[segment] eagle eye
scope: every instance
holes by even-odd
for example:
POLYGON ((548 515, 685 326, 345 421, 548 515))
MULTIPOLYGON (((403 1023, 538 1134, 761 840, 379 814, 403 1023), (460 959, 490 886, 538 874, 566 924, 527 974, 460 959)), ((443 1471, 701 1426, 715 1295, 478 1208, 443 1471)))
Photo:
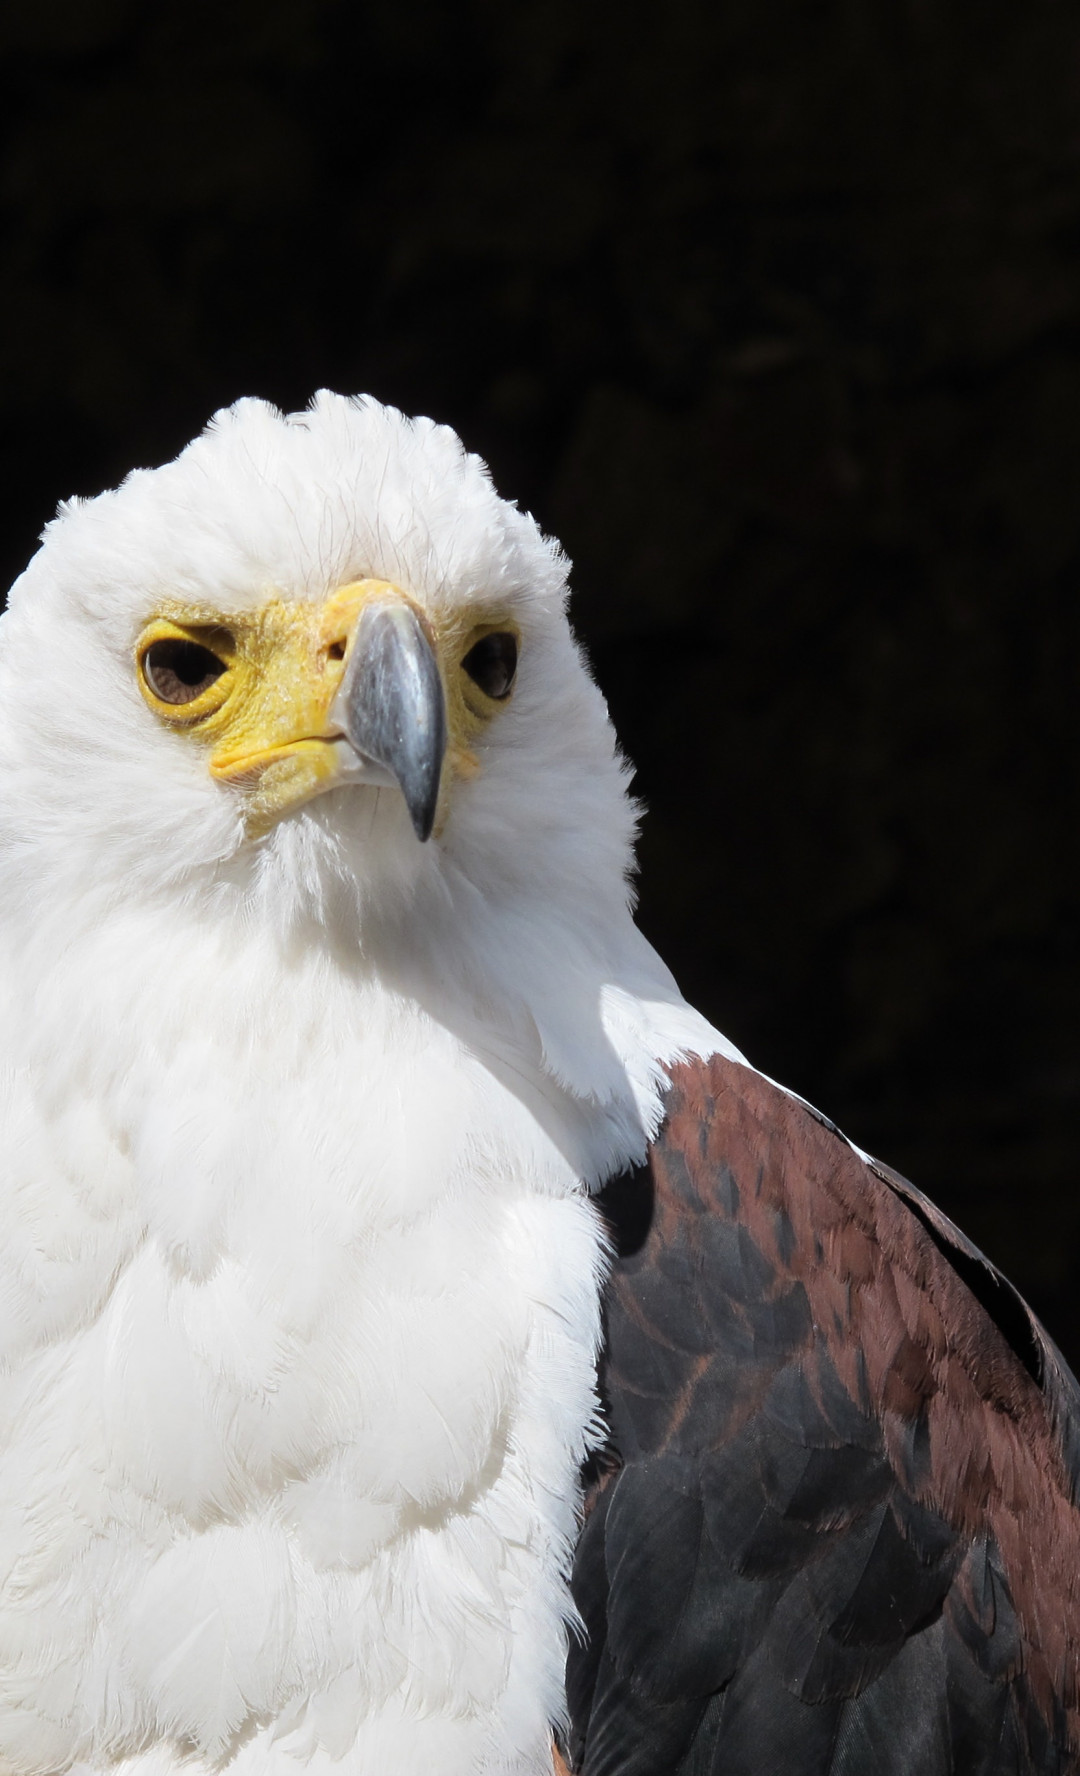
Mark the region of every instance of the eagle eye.
POLYGON ((509 696, 513 686, 517 666, 518 646, 516 635, 508 632, 496 632, 484 636, 473 645, 462 661, 463 669, 484 694, 493 700, 502 700, 509 696))
POLYGON ((178 638, 164 638, 151 643, 142 656, 142 670, 149 688, 161 702, 175 706, 188 704, 199 698, 226 670, 226 663, 207 647, 195 642, 178 638))

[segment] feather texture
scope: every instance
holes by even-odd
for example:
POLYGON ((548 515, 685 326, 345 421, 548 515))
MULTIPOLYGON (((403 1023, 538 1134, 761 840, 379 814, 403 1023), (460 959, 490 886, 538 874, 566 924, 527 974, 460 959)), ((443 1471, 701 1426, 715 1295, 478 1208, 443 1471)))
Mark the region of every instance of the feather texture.
POLYGON ((721 1056, 674 1067, 666 1117, 645 1174, 603 1196, 622 1248, 609 1288, 602 1380, 612 1441, 577 1552, 574 1587, 590 1638, 571 1652, 568 1674, 574 1767, 591 1776, 668 1771, 697 1776, 838 1776, 838 1772, 966 1776, 1073 1769, 1080 1751, 1080 1524, 1073 1429, 1080 1415, 1076 1384, 1028 1310, 982 1256, 904 1181, 854 1152, 830 1125, 747 1067, 721 1056))

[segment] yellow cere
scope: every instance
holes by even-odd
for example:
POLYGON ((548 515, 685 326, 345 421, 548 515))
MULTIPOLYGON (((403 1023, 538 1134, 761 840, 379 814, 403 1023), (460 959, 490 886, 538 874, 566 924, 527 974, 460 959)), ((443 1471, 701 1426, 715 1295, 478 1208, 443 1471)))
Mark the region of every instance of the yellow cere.
MULTIPOLYGON (((383 580, 365 579, 341 587, 325 601, 271 599, 254 611, 224 614, 205 604, 164 603, 140 633, 135 650, 138 685, 146 702, 159 720, 210 748, 210 775, 243 794, 245 824, 251 838, 266 832, 281 816, 339 782, 341 768, 330 711, 345 671, 349 647, 362 609, 371 598, 397 597, 420 609, 407 593, 383 580), (223 670, 188 700, 178 702, 157 693, 152 662, 169 654, 155 643, 187 643, 208 651, 223 670)), ((478 640, 497 631, 519 637, 518 624, 491 611, 480 613, 474 608, 434 630, 425 613, 419 612, 434 647, 446 695, 448 742, 436 832, 443 823, 445 797, 454 776, 472 776, 479 766, 473 745, 504 701, 488 698, 463 670, 461 662, 478 640)))

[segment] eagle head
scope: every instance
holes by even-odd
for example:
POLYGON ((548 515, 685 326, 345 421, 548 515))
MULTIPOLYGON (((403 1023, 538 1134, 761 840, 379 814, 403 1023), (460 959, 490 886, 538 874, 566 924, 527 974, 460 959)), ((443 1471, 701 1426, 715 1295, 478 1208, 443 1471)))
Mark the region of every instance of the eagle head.
POLYGON ((0 834, 24 861, 37 905, 44 890, 91 900, 178 892, 268 900, 279 922, 341 914, 394 921, 419 898, 562 903, 577 911, 624 894, 634 819, 607 714, 565 618, 567 562, 529 516, 496 494, 484 465, 445 427, 375 403, 322 392, 306 412, 287 416, 250 398, 217 415, 200 437, 164 468, 133 472, 116 491, 66 503, 9 599, 0 664, 0 834))

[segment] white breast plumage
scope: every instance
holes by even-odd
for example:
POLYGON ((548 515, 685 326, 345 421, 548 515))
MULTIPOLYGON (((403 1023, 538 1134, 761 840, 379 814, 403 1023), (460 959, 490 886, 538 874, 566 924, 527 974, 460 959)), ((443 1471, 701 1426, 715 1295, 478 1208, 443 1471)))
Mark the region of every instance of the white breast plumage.
POLYGON ((183 1769, 266 1776, 303 1766, 357 1776, 548 1771, 560 1715, 580 1461, 598 1431, 595 1383, 603 1245, 587 1189, 641 1154, 658 1119, 662 1060, 712 1040, 633 927, 626 895, 634 814, 606 712, 565 625, 565 563, 447 430, 327 395, 291 420, 249 401, 223 417, 175 463, 64 514, 12 596, 0 644, 0 1128, 6 1181, 0 1208, 0 1770, 161 1776, 183 1769))

